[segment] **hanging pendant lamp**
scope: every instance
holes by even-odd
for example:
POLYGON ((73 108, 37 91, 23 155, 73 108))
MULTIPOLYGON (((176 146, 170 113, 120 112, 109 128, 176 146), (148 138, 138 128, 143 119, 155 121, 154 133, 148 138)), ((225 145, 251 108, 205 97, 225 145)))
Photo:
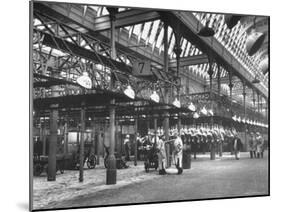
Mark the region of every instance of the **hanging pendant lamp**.
POLYGON ((159 103, 160 99, 159 95, 157 94, 155 90, 154 90, 151 96, 150 95, 150 99, 157 103, 159 103))
POLYGON ((130 85, 129 84, 125 90, 124 89, 124 94, 130 98, 133 99, 135 99, 135 93, 133 89, 132 89, 130 85))
POLYGON ((252 33, 249 35, 248 36, 246 40, 246 50, 249 55, 249 56, 253 56, 261 47, 264 41, 266 36, 265 34, 260 32, 256 32, 255 30, 252 30, 252 33))
POLYGON ((235 26, 242 17, 243 16, 235 15, 225 15, 225 22, 228 28, 231 29, 235 26))
POLYGON ((207 26, 204 26, 204 27, 200 29, 201 30, 197 33, 199 36, 206 37, 210 37, 214 36, 215 32, 213 29, 207 26))
POLYGON ((188 107, 188 109, 194 112, 196 109, 195 105, 191 102, 188 107))
POLYGON ((81 86, 87 89, 91 89, 92 87, 92 82, 90 78, 91 77, 89 77, 87 72, 83 72, 82 77, 81 75, 78 79, 77 77, 77 83, 81 86))
POLYGON ((178 108, 180 108, 181 107, 180 102, 176 97, 173 103, 174 106, 178 108))
POLYGON ((204 106, 201 110, 201 112, 203 115, 207 115, 208 113, 208 112, 204 106))
POLYGON ((257 84, 261 82, 260 81, 258 77, 259 76, 255 76, 254 80, 252 82, 253 84, 257 84))
POLYGON ((268 58, 266 58, 262 60, 259 65, 263 74, 265 75, 268 71, 268 58))
POLYGON ((206 37, 210 37, 214 36, 215 32, 214 29, 213 29, 208 26, 209 22, 209 20, 208 20, 205 25, 205 26, 201 28, 199 32, 197 33, 199 36, 206 37))
POLYGON ((208 115, 213 116, 214 115, 213 110, 209 109, 211 110, 208 110, 208 115))
POLYGON ((241 122, 241 118, 239 116, 237 119, 238 122, 241 122))
POLYGON ((193 116, 194 119, 198 119, 199 117, 199 115, 196 111, 193 116))

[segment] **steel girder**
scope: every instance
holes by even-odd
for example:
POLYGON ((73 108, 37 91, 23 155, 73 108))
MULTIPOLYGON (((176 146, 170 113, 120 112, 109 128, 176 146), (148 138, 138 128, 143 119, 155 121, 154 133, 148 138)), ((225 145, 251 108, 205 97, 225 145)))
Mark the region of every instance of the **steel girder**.
POLYGON ((228 69, 233 70, 235 75, 242 79, 247 83, 249 87, 252 87, 256 89, 261 92, 264 97, 268 98, 268 91, 260 85, 254 85, 250 82, 254 79, 247 71, 230 52, 227 51, 223 45, 213 38, 205 37, 203 38, 197 35, 198 25, 201 29, 202 25, 196 18, 192 13, 187 13, 179 11, 173 11, 170 13, 161 13, 162 18, 166 20, 174 29, 179 21, 180 25, 180 32, 182 36, 189 40, 198 47, 201 51, 211 55, 215 58, 216 62, 220 64, 228 69))
MULTIPOLYGON (((93 26, 83 19, 90 20, 91 17, 93 21, 95 18, 85 15, 81 15, 83 14, 83 10, 77 6, 73 8, 65 6, 56 6, 52 4, 45 5, 42 3, 36 3, 34 8, 38 13, 43 14, 47 16, 52 16, 54 20, 60 21, 69 25, 76 25, 77 29, 81 30, 87 35, 94 37, 104 43, 110 43, 110 35, 108 31, 98 33, 93 30, 93 26)), ((158 66, 162 67, 164 63, 163 60, 163 54, 157 54, 147 48, 142 47, 130 49, 127 46, 128 42, 132 45, 140 45, 133 40, 135 39, 128 39, 128 35, 122 30, 118 35, 116 46, 117 50, 128 53, 131 57, 135 59, 146 60, 152 61, 152 66, 154 66, 154 70, 161 75, 162 69, 158 66)), ((168 73, 163 73, 169 75, 167 76, 173 78, 174 72, 173 68, 170 68, 168 73)), ((135 14, 143 14, 143 12, 134 10, 135 14)), ((203 84, 203 80, 197 82, 203 84)), ((185 72, 180 73, 184 76, 185 72)), ((148 19, 145 20, 148 21, 148 19)))
MULTIPOLYGON (((199 54, 201 55, 197 55, 186 57, 181 57, 180 60, 180 66, 182 67, 194 65, 209 63, 208 56, 205 54, 199 54)), ((169 61, 169 67, 174 68, 176 68, 176 60, 174 59, 169 61)))
MULTIPOLYGON (((124 27, 137 24, 155 20, 160 18, 158 12, 150 10, 142 10, 130 9, 132 10, 127 10, 116 14, 116 28, 124 27)), ((97 17, 94 20, 94 25, 93 30, 96 32, 109 30, 110 28, 110 19, 109 15, 105 16, 97 17)))

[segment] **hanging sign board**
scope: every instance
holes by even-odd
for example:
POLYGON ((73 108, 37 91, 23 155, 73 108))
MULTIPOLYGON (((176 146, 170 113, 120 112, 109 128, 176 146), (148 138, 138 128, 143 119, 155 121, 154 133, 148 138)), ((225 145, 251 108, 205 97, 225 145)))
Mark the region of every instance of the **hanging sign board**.
POLYGON ((81 76, 77 79, 77 83, 83 87, 87 89, 91 89, 92 87, 92 82, 87 73, 85 71, 82 76, 81 76))
POLYGON ((133 64, 133 75, 138 76, 150 76, 154 74, 151 71, 151 65, 150 61, 134 61, 133 64))

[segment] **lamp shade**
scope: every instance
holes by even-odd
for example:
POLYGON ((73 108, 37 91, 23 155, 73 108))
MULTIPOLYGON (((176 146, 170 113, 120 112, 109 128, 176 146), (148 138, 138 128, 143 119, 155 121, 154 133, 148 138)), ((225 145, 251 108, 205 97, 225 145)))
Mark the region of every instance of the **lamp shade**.
POLYGON ((159 103, 160 99, 159 95, 155 92, 157 91, 153 91, 152 96, 151 94, 150 99, 157 103, 159 103))
POLYGON ((200 36, 205 37, 209 37, 214 36, 215 32, 213 29, 207 26, 204 27, 200 29, 200 30, 197 34, 200 36))
POLYGON ((260 81, 257 76, 256 76, 252 82, 254 84, 260 83, 260 81))
POLYGON ((213 116, 214 115, 213 110, 209 109, 211 110, 208 110, 208 115, 213 116))
POLYGON ((208 112, 204 106, 201 110, 201 112, 203 115, 207 115, 208 113, 208 112))
POLYGON ((231 29, 235 26, 242 17, 243 16, 235 15, 225 15, 225 22, 228 28, 231 29))
POLYGON ((259 65, 261 70, 264 75, 268 72, 268 58, 266 58, 262 60, 259 65))
POLYGON ((133 99, 135 99, 135 93, 133 89, 132 89, 130 85, 129 84, 125 90, 124 89, 124 94, 130 98, 133 99))
POLYGON ((83 72, 82 76, 78 77, 77 79, 77 83, 81 86, 85 88, 90 89, 92 88, 92 82, 90 78, 91 77, 89 77, 87 72, 83 72))
POLYGON ((249 56, 253 56, 260 48, 262 45, 264 41, 266 36, 265 35, 264 33, 256 32, 252 32, 252 34, 248 35, 246 42, 246 51, 248 52, 249 56))
POLYGON ((199 115, 196 111, 193 116, 194 119, 198 119, 199 117, 199 115))
POLYGON ((196 109, 195 105, 191 102, 188 107, 188 109, 194 112, 196 109))
POLYGON ((181 107, 180 102, 176 97, 173 103, 174 106, 178 108, 180 108, 181 107))

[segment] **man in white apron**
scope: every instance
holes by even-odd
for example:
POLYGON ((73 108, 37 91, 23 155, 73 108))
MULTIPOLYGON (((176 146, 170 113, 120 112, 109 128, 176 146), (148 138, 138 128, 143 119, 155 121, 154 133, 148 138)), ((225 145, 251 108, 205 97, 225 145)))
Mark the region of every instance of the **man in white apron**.
POLYGON ((157 148, 158 154, 157 152, 158 158, 159 170, 159 174, 161 175, 166 174, 165 167, 166 169, 166 157, 165 144, 163 140, 164 136, 165 135, 161 135, 160 134, 159 139, 156 140, 157 148))
POLYGON ((178 170, 178 174, 181 174, 182 172, 182 161, 183 147, 183 143, 181 138, 178 133, 178 132, 175 131, 174 136, 176 137, 174 143, 174 147, 173 154, 174 162, 176 166, 176 167, 178 170))

